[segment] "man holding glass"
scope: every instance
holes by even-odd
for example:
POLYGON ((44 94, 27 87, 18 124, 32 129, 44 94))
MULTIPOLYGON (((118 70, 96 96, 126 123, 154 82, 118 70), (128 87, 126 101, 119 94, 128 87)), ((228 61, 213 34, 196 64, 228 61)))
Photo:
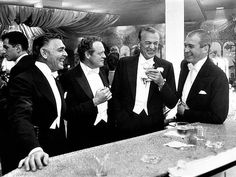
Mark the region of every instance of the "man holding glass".
POLYGON ((105 50, 104 46, 100 37, 94 36, 88 36, 83 38, 78 46, 78 52, 80 60, 77 66, 67 72, 60 77, 60 80, 64 89, 67 93, 66 98, 67 107, 68 133, 68 140, 70 148, 70 151, 78 150, 91 147, 96 146, 110 142, 112 139, 112 129, 110 125, 110 121, 107 115, 107 109, 108 101, 111 99, 112 95, 110 91, 106 69, 104 66, 105 54, 105 50))
POLYGON ((144 27, 139 31, 140 49, 140 55, 125 57, 120 60, 117 66, 111 90, 113 95, 109 109, 109 115, 116 125, 118 138, 120 139, 132 137, 164 129, 164 118, 163 110, 164 106, 172 108, 176 105, 177 101, 175 80, 173 68, 171 63, 156 56, 158 49, 160 38, 160 34, 155 28, 149 27, 144 27))

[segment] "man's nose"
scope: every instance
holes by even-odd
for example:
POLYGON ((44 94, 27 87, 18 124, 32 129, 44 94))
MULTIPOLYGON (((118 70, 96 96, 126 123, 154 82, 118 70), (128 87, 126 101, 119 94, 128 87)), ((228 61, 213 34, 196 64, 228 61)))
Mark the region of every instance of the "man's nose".
POLYGON ((104 58, 106 58, 106 56, 104 52, 101 57, 104 58))
POLYGON ((190 50, 190 48, 186 46, 185 48, 184 46, 184 52, 189 52, 190 50))
POLYGON ((155 47, 154 43, 151 43, 149 47, 153 49, 155 49, 155 47))
POLYGON ((68 56, 67 52, 65 50, 63 54, 64 56, 68 56))

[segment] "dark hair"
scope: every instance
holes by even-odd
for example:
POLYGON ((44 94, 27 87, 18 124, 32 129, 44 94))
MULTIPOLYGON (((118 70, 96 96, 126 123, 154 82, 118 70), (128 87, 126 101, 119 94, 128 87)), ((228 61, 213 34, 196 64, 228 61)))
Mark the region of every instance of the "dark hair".
POLYGON ((83 38, 79 44, 78 46, 78 50, 77 51, 79 55, 80 61, 84 61, 85 59, 85 54, 87 51, 91 54, 93 54, 94 50, 93 47, 93 43, 97 41, 98 41, 102 42, 101 38, 96 36, 88 36, 84 38, 83 38))
POLYGON ((188 33, 187 36, 187 37, 191 37, 195 35, 198 35, 200 39, 200 43, 199 41, 200 47, 204 47, 206 45, 210 46, 208 47, 210 48, 212 40, 212 39, 209 33, 206 31, 202 29, 196 29, 198 30, 194 30, 188 33))
POLYGON ((107 58, 107 62, 109 69, 109 70, 114 71, 118 63, 119 59, 119 53, 115 52, 111 53, 110 53, 107 58))
POLYGON ((141 42, 141 38, 142 32, 146 31, 152 33, 157 33, 159 36, 160 39, 160 34, 158 30, 152 27, 146 26, 147 27, 142 27, 140 30, 138 36, 138 38, 141 42))
POLYGON ((110 48, 110 53, 114 53, 115 52, 119 53, 119 47, 115 45, 110 48))
POLYGON ((133 55, 138 55, 140 53, 140 49, 138 45, 135 45, 131 47, 131 53, 130 51, 131 55, 135 56, 133 55))
POLYGON ((29 46, 27 37, 21 32, 17 31, 13 31, 3 34, 1 38, 3 42, 6 39, 10 40, 9 41, 9 45, 10 43, 13 47, 14 46, 18 44, 20 44, 22 46, 22 50, 25 51, 27 51, 29 46))
POLYGON ((62 41, 62 36, 58 35, 60 34, 52 33, 47 33, 43 34, 39 36, 36 37, 33 42, 33 46, 32 48, 33 52, 33 56, 37 58, 36 59, 40 58, 41 54, 40 55, 40 50, 44 45, 49 43, 51 41, 49 40, 56 39, 61 39, 62 41))

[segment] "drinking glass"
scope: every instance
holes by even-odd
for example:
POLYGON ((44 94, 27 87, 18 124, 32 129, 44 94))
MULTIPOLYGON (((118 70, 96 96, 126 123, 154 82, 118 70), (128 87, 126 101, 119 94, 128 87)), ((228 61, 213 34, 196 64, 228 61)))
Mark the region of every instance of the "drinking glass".
POLYGON ((106 163, 109 157, 109 154, 106 154, 104 157, 100 158, 98 158, 95 154, 94 157, 96 164, 95 170, 96 174, 97 177, 107 176, 107 174, 106 163))

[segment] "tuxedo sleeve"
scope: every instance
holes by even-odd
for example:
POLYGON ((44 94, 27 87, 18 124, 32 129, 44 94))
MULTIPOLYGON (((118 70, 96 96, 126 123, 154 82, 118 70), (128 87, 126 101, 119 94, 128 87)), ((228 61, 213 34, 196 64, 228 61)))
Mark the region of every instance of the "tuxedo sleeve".
POLYGON ((19 77, 16 77, 11 83, 9 87, 8 108, 8 117, 10 125, 10 127, 13 137, 12 137, 17 146, 17 148, 23 156, 27 156, 30 151, 35 148, 40 146, 37 138, 35 133, 34 126, 32 122, 32 112, 33 108, 32 99, 32 91, 33 89, 30 83, 23 79, 19 77))
POLYGON ((165 105, 169 108, 171 109, 174 108, 178 100, 176 89, 175 79, 174 72, 172 64, 168 64, 170 65, 164 69, 167 70, 163 74, 164 79, 166 79, 166 83, 164 85, 161 90, 161 95, 165 105))
MULTIPOLYGON (((122 104, 124 101, 125 100, 123 96, 126 95, 123 85, 125 81, 123 81, 124 75, 124 60, 121 59, 119 62, 117 67, 115 73, 111 89, 112 94, 112 98, 109 102, 108 109, 108 114, 109 118, 114 126, 123 127, 124 125, 133 127, 132 126, 134 125, 129 125, 130 123, 129 118, 129 114, 126 110, 129 108, 126 109, 125 110, 123 106, 126 104, 122 104)), ((131 107, 130 110, 132 110, 131 107)))

